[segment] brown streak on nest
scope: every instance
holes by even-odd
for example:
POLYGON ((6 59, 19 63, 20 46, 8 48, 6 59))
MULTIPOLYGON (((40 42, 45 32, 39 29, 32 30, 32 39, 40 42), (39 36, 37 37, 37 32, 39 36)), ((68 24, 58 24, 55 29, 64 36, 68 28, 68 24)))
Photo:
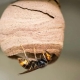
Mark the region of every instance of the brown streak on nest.
POLYGON ((11 5, 17 7, 18 7, 22 9, 26 9, 32 11, 36 11, 44 14, 54 19, 54 17, 48 13, 38 10, 32 9, 24 8, 18 5, 11 5))
MULTIPOLYGON (((56 0, 52 0, 54 1, 55 1, 60 8, 61 8, 61 7, 58 1, 56 0)), ((50 1, 51 1, 51 0, 47 0, 50 1)))

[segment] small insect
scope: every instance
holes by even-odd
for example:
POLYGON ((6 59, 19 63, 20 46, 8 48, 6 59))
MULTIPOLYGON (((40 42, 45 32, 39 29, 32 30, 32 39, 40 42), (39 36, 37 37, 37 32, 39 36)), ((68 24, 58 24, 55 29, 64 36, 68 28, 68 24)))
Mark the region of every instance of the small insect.
POLYGON ((32 60, 28 62, 28 60, 27 59, 19 58, 18 59, 19 62, 21 66, 29 71, 30 70, 32 70, 44 67, 47 65, 47 60, 45 60, 45 59, 41 57, 42 58, 40 58, 36 60, 32 60))
MULTIPOLYGON (((24 52, 25 58, 26 59, 20 58, 18 58, 18 60, 20 64, 23 68, 27 69, 27 71, 32 71, 36 69, 45 67, 52 59, 52 55, 46 51, 45 54, 43 51, 43 55, 40 55, 40 58, 37 58, 35 48, 34 49, 35 60, 29 60, 29 59, 26 54, 24 48, 21 46, 24 52)), ((22 73, 21 72, 21 74, 22 74, 22 73)))

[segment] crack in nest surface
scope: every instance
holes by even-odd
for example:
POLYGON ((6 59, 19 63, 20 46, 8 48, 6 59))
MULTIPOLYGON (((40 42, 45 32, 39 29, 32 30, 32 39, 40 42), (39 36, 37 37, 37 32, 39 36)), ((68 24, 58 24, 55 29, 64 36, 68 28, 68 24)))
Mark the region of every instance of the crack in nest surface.
POLYGON ((54 16, 53 16, 48 13, 44 12, 40 10, 30 9, 28 8, 24 8, 18 5, 11 5, 17 7, 18 7, 22 9, 26 9, 32 11, 36 11, 44 14, 54 19, 54 16))

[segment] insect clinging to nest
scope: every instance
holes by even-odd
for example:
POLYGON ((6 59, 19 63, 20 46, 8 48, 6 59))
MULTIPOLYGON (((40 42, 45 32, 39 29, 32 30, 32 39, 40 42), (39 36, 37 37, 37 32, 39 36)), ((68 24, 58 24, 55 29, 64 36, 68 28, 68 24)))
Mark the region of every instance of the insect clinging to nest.
POLYGON ((40 55, 40 58, 37 58, 35 50, 35 47, 34 50, 35 60, 29 60, 29 59, 26 54, 24 48, 21 46, 24 52, 25 58, 26 59, 20 58, 18 58, 18 60, 20 64, 23 68, 27 69, 27 71, 32 71, 39 68, 45 67, 52 59, 52 55, 46 51, 44 54, 44 51, 42 55, 40 55))

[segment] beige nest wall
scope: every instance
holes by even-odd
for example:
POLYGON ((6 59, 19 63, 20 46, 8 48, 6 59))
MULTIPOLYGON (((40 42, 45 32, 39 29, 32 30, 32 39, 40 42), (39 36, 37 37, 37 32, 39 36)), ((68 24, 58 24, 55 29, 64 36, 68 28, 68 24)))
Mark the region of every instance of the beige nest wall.
POLYGON ((30 0, 19 0, 21 1, 14 2, 9 5, 5 10, 2 15, 0 21, 0 44, 2 51, 6 53, 7 56, 18 55, 16 54, 22 53, 24 52, 21 48, 21 44, 24 48, 25 52, 33 53, 34 53, 34 47, 36 50, 36 54, 41 53, 46 50, 47 51, 52 54, 54 54, 58 57, 59 56, 61 51, 63 47, 64 35, 64 27, 65 25, 63 17, 60 9, 60 5, 58 1, 54 0, 52 1, 44 0, 40 1, 42 0, 28 1, 30 0))

